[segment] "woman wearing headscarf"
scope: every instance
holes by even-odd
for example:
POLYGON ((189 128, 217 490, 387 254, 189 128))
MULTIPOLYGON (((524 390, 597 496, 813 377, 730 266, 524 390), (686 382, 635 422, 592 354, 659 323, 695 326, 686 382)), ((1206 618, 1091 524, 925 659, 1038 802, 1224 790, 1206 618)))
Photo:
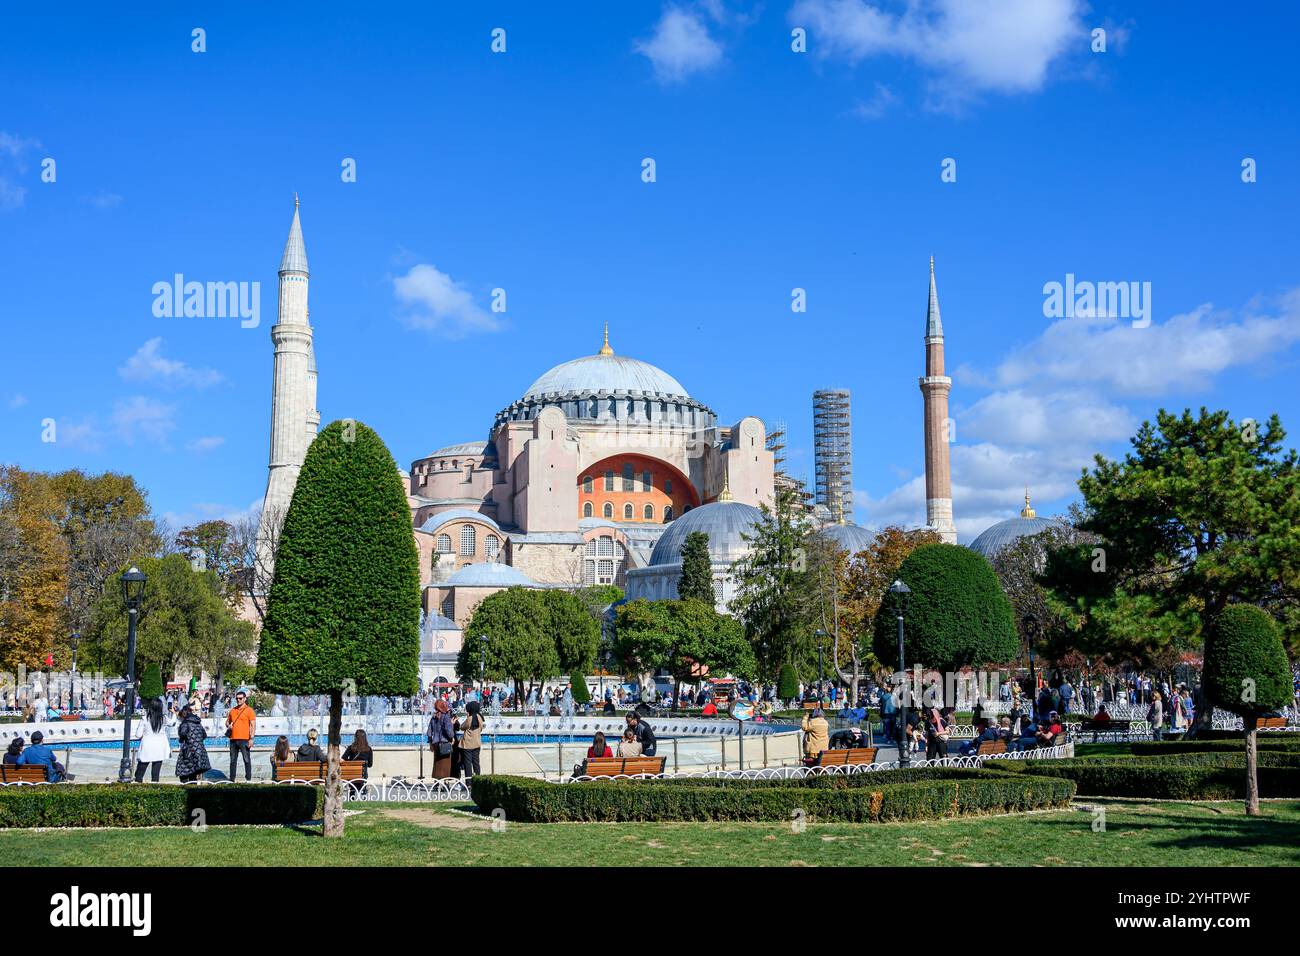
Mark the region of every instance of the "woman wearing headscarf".
POLYGON ((481 737, 486 723, 481 716, 481 705, 477 700, 471 700, 466 705, 466 716, 461 725, 462 736, 459 744, 460 758, 460 770, 467 781, 480 772, 481 737))
POLYGON ((135 783, 142 783, 146 768, 150 768, 151 782, 159 782, 160 774, 163 762, 170 756, 170 745, 166 730, 164 705, 162 699, 156 697, 145 700, 145 718, 136 726, 135 737, 140 740, 135 777, 135 783))
POLYGON ((180 722, 177 728, 177 735, 179 743, 179 752, 176 763, 176 773, 182 783, 194 782, 204 773, 212 768, 204 743, 206 736, 201 720, 193 705, 188 705, 182 709, 180 722))
POLYGON ((433 777, 445 779, 453 777, 453 765, 452 756, 455 743, 455 733, 450 713, 450 707, 444 699, 437 699, 434 705, 434 713, 430 721, 427 738, 434 756, 433 777))

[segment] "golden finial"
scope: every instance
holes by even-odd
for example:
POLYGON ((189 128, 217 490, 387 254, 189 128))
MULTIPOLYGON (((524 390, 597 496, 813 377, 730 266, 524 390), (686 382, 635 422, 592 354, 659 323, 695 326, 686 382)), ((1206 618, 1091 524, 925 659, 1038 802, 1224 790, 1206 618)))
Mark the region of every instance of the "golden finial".
POLYGON ((722 502, 731 502, 733 499, 729 489, 729 472, 724 469, 724 486, 721 492, 718 496, 717 501, 722 502))
POLYGON ((608 322, 606 321, 604 325, 604 342, 599 352, 600 355, 605 356, 611 356, 615 353, 609 345, 608 330, 608 322))
POLYGON ((1020 515, 1022 518, 1031 519, 1036 517, 1036 512, 1031 506, 1030 501, 1030 497, 1027 485, 1026 485, 1024 498, 1025 506, 1020 515))

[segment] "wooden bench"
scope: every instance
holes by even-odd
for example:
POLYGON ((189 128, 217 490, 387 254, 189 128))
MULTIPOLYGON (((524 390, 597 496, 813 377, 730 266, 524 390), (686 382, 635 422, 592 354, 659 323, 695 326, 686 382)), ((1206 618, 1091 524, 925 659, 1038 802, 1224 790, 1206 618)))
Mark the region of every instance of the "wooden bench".
POLYGON ((981 741, 975 754, 980 756, 1007 753, 1007 741, 1002 739, 991 741, 981 741))
POLYGON ((620 775, 648 774, 657 775, 662 773, 666 762, 666 756, 640 757, 623 757, 589 758, 582 764, 580 776, 601 777, 610 777, 620 775))
POLYGON ((1286 717, 1283 716, 1257 717, 1256 729, 1275 729, 1286 728, 1288 725, 1286 717))
MULTIPOLYGON (((292 761, 291 762, 273 763, 273 773, 272 777, 274 781, 297 780, 313 781, 318 780, 324 781, 328 771, 328 761, 292 761)), ((366 761, 340 761, 340 778, 345 781, 363 780, 366 765, 366 761)))
POLYGON ((872 747, 860 747, 835 750, 826 750, 821 753, 817 766, 838 766, 871 764, 875 762, 878 748, 872 747))
POLYGON ((1111 720, 1099 722, 1091 719, 1085 719, 1080 722, 1079 728, 1081 733, 1091 732, 1093 736, 1093 742, 1096 742, 1098 735, 1104 733, 1114 733, 1128 735, 1131 729, 1132 720, 1111 720))
POLYGON ((42 765, 26 765, 0 764, 0 783, 46 783, 46 768, 42 765))
POLYGON ((805 711, 811 711, 823 706, 821 701, 815 700, 806 700, 802 702, 802 709, 805 711))

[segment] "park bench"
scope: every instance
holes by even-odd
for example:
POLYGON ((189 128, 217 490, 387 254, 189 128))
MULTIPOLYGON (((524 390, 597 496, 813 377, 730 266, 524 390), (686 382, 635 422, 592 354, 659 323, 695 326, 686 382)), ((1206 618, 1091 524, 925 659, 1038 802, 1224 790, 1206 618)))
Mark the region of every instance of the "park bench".
POLYGON ((1281 716, 1258 717, 1256 724, 1256 729, 1282 729, 1288 726, 1286 717, 1281 716))
POLYGON ((1091 719, 1085 719, 1080 722, 1080 733, 1087 733, 1092 732, 1094 744, 1099 734, 1110 733, 1128 735, 1131 729, 1132 720, 1117 720, 1113 719, 1099 722, 1091 719))
POLYGON ((871 747, 833 750, 826 750, 821 752, 817 766, 831 766, 862 765, 874 763, 878 748, 871 747))
MULTIPOLYGON (((301 780, 306 781, 325 780, 328 770, 328 763, 324 761, 290 761, 292 762, 273 763, 273 773, 272 777, 273 781, 301 780)), ((365 761, 340 761, 340 778, 345 781, 363 780, 366 765, 365 761)))
POLYGON ((653 756, 625 757, 587 758, 581 766, 579 776, 602 777, 644 774, 657 775, 663 773, 666 757, 653 756))
POLYGON ((979 744, 976 755, 980 756, 1007 753, 1007 744, 1006 740, 1000 739, 993 741, 983 741, 979 744))
POLYGON ((0 764, 0 783, 46 783, 46 767, 39 765, 26 765, 0 764))
POLYGON ((822 707, 822 702, 817 700, 806 700, 802 702, 802 710, 810 712, 818 708, 822 707))

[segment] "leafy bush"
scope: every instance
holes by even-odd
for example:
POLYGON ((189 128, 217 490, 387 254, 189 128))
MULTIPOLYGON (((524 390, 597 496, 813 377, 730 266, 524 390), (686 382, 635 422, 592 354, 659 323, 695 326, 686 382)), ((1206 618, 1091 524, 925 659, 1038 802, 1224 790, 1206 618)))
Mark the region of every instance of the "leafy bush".
POLYGON ((790 700, 799 697, 799 684, 796 672, 793 666, 787 663, 782 665, 779 671, 777 683, 778 687, 777 696, 783 700, 790 700))
POLYGON ((195 812, 200 810, 207 825, 299 823, 319 817, 324 788, 308 786, 239 785, 200 786, 96 784, 77 785, 64 785, 0 787, 0 828, 189 826, 196 820, 195 812))
MULTIPOLYGON (((1140 756, 1156 756, 1192 753, 1227 753, 1242 754, 1242 736, 1240 731, 1235 738, 1207 739, 1201 736, 1190 740, 1160 742, 1154 741, 1133 741, 1129 745, 1132 754, 1140 756)), ((1300 734, 1261 734, 1256 738, 1259 751, 1300 752, 1300 734)))
POLYGON ((155 663, 147 666, 144 671, 139 683, 138 696, 141 700, 148 700, 154 698, 161 698, 166 694, 159 664, 155 663))
MULTIPOLYGON (((1166 758, 1083 758, 1070 760, 1006 761, 1006 770, 1028 776, 1064 778, 1075 783, 1080 796, 1129 797, 1184 800, 1218 800, 1241 799, 1245 794, 1244 758, 1216 754, 1203 756, 1223 761, 1222 765, 1212 762, 1190 762, 1195 755, 1166 758)), ((1258 774, 1261 796, 1300 797, 1300 766, 1272 766, 1262 758, 1258 774)), ((1290 755, 1274 755, 1284 760, 1290 755)))
POLYGON ((584 676, 581 672, 575 671, 570 677, 570 684, 572 696, 575 704, 580 705, 590 702, 591 696, 589 689, 584 676))
POLYGON ((472 796, 482 812, 503 808, 507 819, 523 822, 730 821, 789 821, 796 812, 821 822, 879 822, 932 819, 972 814, 1013 812, 1067 806, 1076 789, 1071 781, 1046 778, 1031 781, 1004 774, 971 770, 970 775, 935 775, 909 782, 882 782, 875 773, 838 777, 813 777, 800 780, 753 780, 604 781, 563 785, 518 777, 476 776, 471 783, 472 796))
POLYGON ((1234 603, 1222 611, 1208 634, 1205 649, 1203 683, 1206 696, 1218 706, 1247 718, 1269 712, 1289 704, 1292 699, 1292 674, 1277 625, 1269 614, 1254 605, 1234 603))

